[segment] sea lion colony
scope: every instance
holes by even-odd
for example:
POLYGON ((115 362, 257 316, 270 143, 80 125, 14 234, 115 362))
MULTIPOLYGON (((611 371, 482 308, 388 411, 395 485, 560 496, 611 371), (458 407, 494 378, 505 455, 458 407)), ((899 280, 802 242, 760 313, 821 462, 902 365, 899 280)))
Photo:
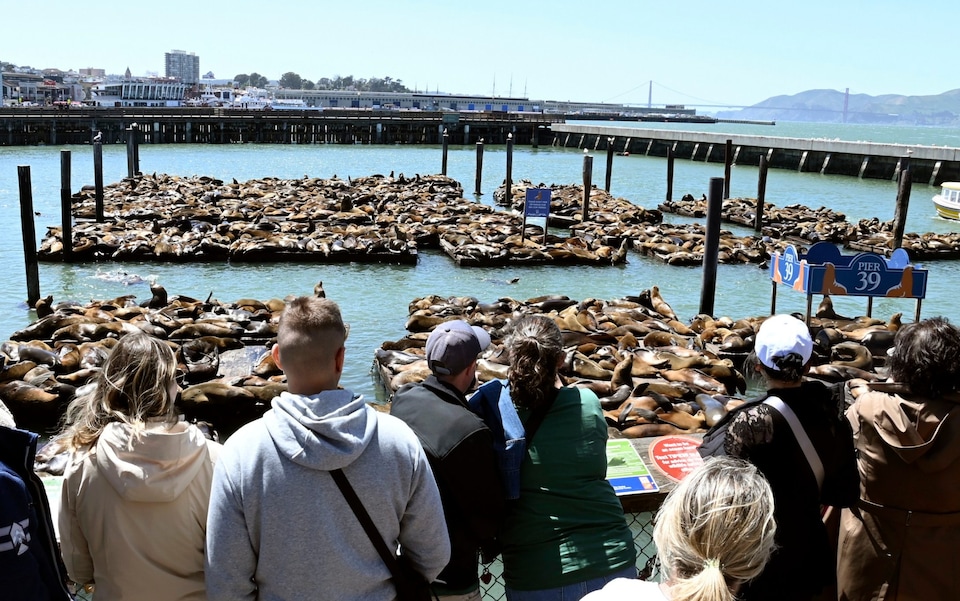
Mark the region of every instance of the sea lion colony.
POLYGON ((42 431, 55 429, 69 401, 91 384, 118 338, 130 332, 142 331, 168 342, 175 352, 182 391, 178 404, 187 418, 207 421, 226 434, 267 410, 270 400, 285 388, 283 378, 266 349, 275 337, 279 316, 286 303, 278 298, 267 301, 243 299, 230 303, 179 296, 168 297, 162 286, 152 285, 153 298, 138 304, 132 294, 82 305, 69 302, 53 304, 51 296, 38 302, 38 320, 13 334, 0 347, 3 366, 0 375, 0 397, 21 424, 42 431))
MULTIPOLYGON (((126 179, 104 190, 104 208, 109 220, 96 224, 94 192, 86 187, 74 196, 74 214, 80 221, 74 228, 73 254, 80 259, 142 260, 148 257, 166 261, 214 260, 276 261, 280 260, 353 261, 416 263, 417 248, 444 248, 460 265, 528 263, 618 263, 627 259, 625 249, 611 247, 598 240, 552 237, 545 244, 521 237, 522 218, 464 198, 459 182, 443 176, 372 176, 351 180, 308 178, 289 180, 270 178, 228 183, 208 177, 186 178, 157 174, 126 179)), ((64 249, 60 227, 51 227, 40 248, 40 258, 49 260, 60 257, 64 249)))
MULTIPOLYGON (((812 243, 823 241, 842 244, 847 248, 889 255, 894 248, 894 224, 893 220, 881 222, 878 218, 862 219, 855 224, 847 221, 845 215, 824 207, 814 210, 799 204, 795 204, 780 208, 765 202, 762 229, 763 236, 779 240, 794 240, 812 243)), ((914 260, 953 259, 960 258, 960 233, 913 233, 904 233, 902 246, 914 260)), ((720 219, 729 222, 752 227, 755 222, 757 200, 752 198, 732 198, 723 200, 720 219)), ((691 195, 686 195, 679 201, 670 201, 659 204, 660 211, 690 217, 705 217, 707 208, 707 201, 694 199, 691 195)))
MULTIPOLYGON (((560 374, 565 384, 589 388, 598 395, 608 423, 616 437, 639 437, 700 432, 717 422, 731 408, 743 402, 747 385, 737 363, 752 349, 754 337, 764 316, 737 320, 698 315, 688 323, 681 322, 655 286, 638 295, 610 300, 587 299, 579 301, 563 296, 547 296, 521 301, 505 297, 487 303, 471 297, 422 297, 411 302, 406 328, 410 333, 398 341, 386 342, 376 352, 376 364, 381 384, 390 395, 405 383, 421 381, 429 374, 423 348, 430 331, 441 322, 459 318, 489 330, 493 343, 478 360, 478 380, 507 377, 508 361, 501 342, 511 321, 522 314, 541 313, 550 316, 562 330, 567 357, 560 374)), ((870 318, 847 318, 835 313, 827 296, 810 324, 817 343, 814 364, 809 376, 832 382, 880 379, 874 365, 881 365, 901 320, 899 313, 888 322, 870 318)))
MULTIPOLYGON (((308 178, 289 180, 269 178, 227 183, 205 176, 188 178, 156 174, 125 179, 104 190, 105 223, 95 223, 94 191, 87 186, 74 196, 74 256, 80 260, 212 260, 267 261, 300 260, 325 262, 364 261, 416 264, 418 248, 441 248, 462 266, 565 263, 614 264, 625 261, 629 247, 673 265, 694 265, 702 262, 704 227, 694 224, 663 224, 660 210, 647 210, 595 188, 591 190, 587 222, 582 222, 582 186, 552 186, 551 226, 570 228, 570 237, 550 236, 544 245, 540 227, 532 227, 521 237, 522 218, 515 212, 504 212, 465 198, 459 182, 443 176, 372 176, 351 180, 308 178)), ((736 236, 725 230, 721 234, 719 262, 765 264, 771 254, 792 240, 837 240, 854 235, 842 215, 825 209, 814 211, 795 205, 782 210, 769 205, 766 236, 736 236)), ((61 228, 50 227, 38 253, 42 260, 55 260, 63 254, 61 228)), ((855 238, 882 245, 884 233, 878 221, 876 229, 863 222, 856 227, 855 238)), ((511 208, 522 211, 525 190, 533 184, 520 180, 512 187, 511 208)), ((913 246, 941 250, 952 243, 941 236, 928 235, 913 246)), ((750 212, 750 202, 734 199, 725 202, 727 214, 750 212)), ((503 185, 493 195, 504 201, 503 185)))
MULTIPOLYGON (((752 349, 753 337, 764 317, 738 319, 700 315, 684 324, 654 286, 638 295, 610 300, 588 299, 581 301, 553 295, 520 301, 505 297, 487 303, 471 297, 422 297, 410 302, 406 337, 384 343, 374 354, 375 373, 389 395, 406 382, 421 381, 428 373, 422 350, 430 331, 441 322, 459 318, 489 330, 494 343, 477 362, 480 381, 506 377, 507 363, 501 340, 511 321, 524 313, 543 313, 556 320, 562 331, 568 357, 560 373, 567 384, 590 388, 599 396, 608 421, 618 436, 637 437, 702 430, 744 399, 745 381, 736 361, 752 349)), ((168 295, 161 286, 153 284, 151 299, 138 304, 133 294, 84 304, 52 302, 51 296, 38 302, 38 319, 0 344, 0 398, 22 425, 44 431, 55 430, 67 403, 91 384, 118 337, 140 330, 167 341, 176 352, 182 390, 178 405, 186 418, 208 422, 224 435, 264 413, 273 397, 285 389, 285 379, 268 353, 285 300, 241 299, 231 303, 168 295)), ((833 382, 879 379, 875 365, 880 364, 899 324, 899 313, 888 322, 864 317, 853 319, 836 314, 827 296, 811 321, 817 350, 811 376, 833 382)), ((325 294, 320 283, 314 293, 325 294)))

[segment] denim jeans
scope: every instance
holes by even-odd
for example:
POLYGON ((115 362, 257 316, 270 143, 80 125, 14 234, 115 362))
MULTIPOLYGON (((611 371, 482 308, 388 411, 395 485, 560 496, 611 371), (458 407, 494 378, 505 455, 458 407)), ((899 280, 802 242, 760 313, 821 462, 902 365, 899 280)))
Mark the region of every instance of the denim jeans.
POLYGON ((507 601, 578 601, 588 593, 602 588, 609 582, 617 578, 637 579, 637 570, 635 566, 628 566, 622 570, 597 578, 556 588, 527 591, 523 591, 512 589, 508 586, 505 587, 507 601))

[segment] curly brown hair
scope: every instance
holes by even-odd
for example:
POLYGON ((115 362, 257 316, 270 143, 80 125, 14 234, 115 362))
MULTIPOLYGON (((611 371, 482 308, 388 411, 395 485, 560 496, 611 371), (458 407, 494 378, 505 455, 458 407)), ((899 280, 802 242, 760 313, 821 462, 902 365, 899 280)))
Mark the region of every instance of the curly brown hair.
POLYGON ((519 407, 533 409, 539 406, 548 398, 556 380, 559 360, 563 353, 562 336, 559 328, 553 320, 543 315, 529 315, 521 318, 506 337, 504 343, 509 355, 509 366, 508 377, 513 403, 519 407))
POLYGON ((888 361, 890 375, 895 381, 907 384, 913 393, 930 398, 937 398, 957 390, 960 383, 960 362, 956 361, 960 353, 960 328, 950 323, 946 317, 938 316, 903 326, 898 331, 894 339, 894 345, 888 361))

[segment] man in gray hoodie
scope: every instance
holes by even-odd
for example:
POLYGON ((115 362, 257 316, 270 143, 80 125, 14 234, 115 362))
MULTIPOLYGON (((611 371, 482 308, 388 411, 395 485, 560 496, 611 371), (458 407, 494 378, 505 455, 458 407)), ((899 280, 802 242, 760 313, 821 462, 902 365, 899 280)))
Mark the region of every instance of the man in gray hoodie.
POLYGON ((434 580, 449 560, 450 548, 439 492, 422 447, 413 433, 400 419, 372 410, 359 396, 337 387, 344 363, 346 330, 335 302, 323 298, 301 297, 291 301, 281 318, 273 357, 287 377, 288 390, 273 400, 271 409, 262 418, 243 427, 226 441, 215 471, 207 527, 206 583, 209 600, 390 600, 396 597, 391 575, 328 471, 341 468, 390 549, 402 545, 405 554, 428 581, 434 580))

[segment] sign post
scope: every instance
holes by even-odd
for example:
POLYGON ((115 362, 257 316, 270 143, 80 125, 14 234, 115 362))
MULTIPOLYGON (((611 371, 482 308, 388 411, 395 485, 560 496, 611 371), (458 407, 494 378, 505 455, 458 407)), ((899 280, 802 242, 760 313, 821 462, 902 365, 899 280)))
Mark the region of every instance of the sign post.
POLYGON ((525 239, 525 235, 527 220, 528 217, 544 218, 543 233, 543 244, 546 245, 547 235, 547 227, 549 220, 550 206, 552 190, 547 188, 528 188, 526 192, 524 206, 524 215, 521 238, 522 243, 525 239))

